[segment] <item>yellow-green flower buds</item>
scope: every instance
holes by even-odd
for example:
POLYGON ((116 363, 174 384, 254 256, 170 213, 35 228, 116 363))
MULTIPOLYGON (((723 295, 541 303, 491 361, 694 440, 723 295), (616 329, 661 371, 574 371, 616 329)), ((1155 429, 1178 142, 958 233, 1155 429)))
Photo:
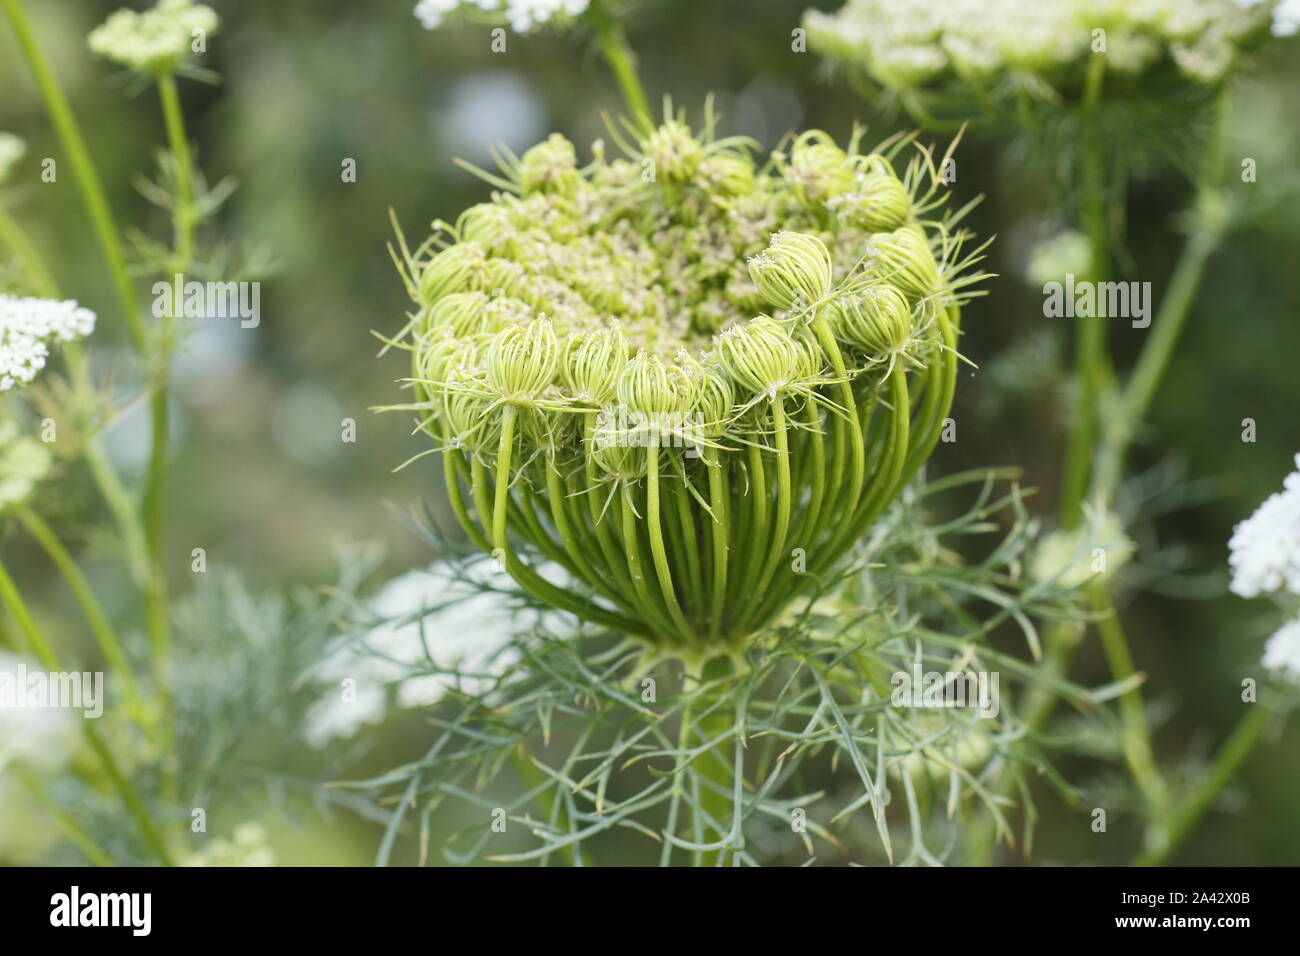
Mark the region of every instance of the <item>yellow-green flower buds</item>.
POLYGON ((828 135, 820 131, 808 131, 801 135, 792 146, 785 175, 787 179, 796 189, 803 201, 810 206, 819 206, 853 188, 855 172, 849 157, 828 135))
POLYGON ((939 291, 940 281, 937 265, 927 239, 918 228, 907 226, 890 232, 873 235, 867 249, 868 264, 875 276, 893 284, 914 303, 939 291))
POLYGON ((834 334, 843 341, 859 348, 874 357, 885 357, 906 348, 911 340, 913 330, 912 307, 904 295, 887 282, 878 282, 837 299, 830 306, 828 312, 834 334))
POLYGON ((769 317, 760 316, 747 323, 729 328, 715 338, 718 363, 743 388, 758 395, 778 394, 799 379, 801 369, 806 366, 806 359, 800 346, 780 324, 769 317))
POLYGON ((616 411, 604 412, 589 444, 588 453, 599 469, 608 477, 620 482, 632 482, 644 477, 647 469, 647 457, 643 447, 648 443, 643 440, 639 444, 629 439, 626 433, 617 423, 620 416, 616 411))
POLYGON ((755 183, 754 163, 748 155, 739 152, 723 151, 703 158, 698 170, 698 177, 702 186, 726 197, 735 197, 747 195, 753 191, 755 183))
POLYGON ((603 406, 614 400, 616 384, 630 357, 630 350, 624 335, 616 329, 587 332, 574 332, 566 343, 566 359, 560 371, 565 385, 578 403, 589 406, 603 406))
POLYGON ((481 455, 495 454, 499 446, 501 419, 500 411, 494 410, 491 397, 471 389, 447 391, 442 398, 442 414, 449 442, 453 445, 481 455))
POLYGON ((652 415, 685 414, 693 404, 693 388, 689 377, 677 366, 666 362, 657 355, 642 350, 626 364, 616 383, 616 394, 618 401, 632 411, 652 415))
POLYGON ((558 562, 577 584, 562 603, 585 619, 643 639, 663 651, 704 659, 765 629, 802 587, 827 574, 908 481, 949 407, 937 376, 955 374, 951 318, 964 289, 941 271, 926 235, 936 217, 915 215, 903 183, 910 183, 927 212, 941 204, 944 185, 925 154, 912 159, 901 182, 883 156, 838 146, 822 132, 799 136, 788 153, 755 163, 739 139, 696 136, 679 120, 670 120, 632 143, 613 137, 629 158, 611 161, 597 145, 590 164, 579 169, 570 143, 556 136, 502 166, 519 191, 502 189, 448 225, 442 222, 405 262, 419 316, 407 331, 417 423, 447 454, 448 475, 466 488, 456 513, 479 543, 506 550, 519 585, 549 604, 557 598, 525 564, 539 554, 558 562), (795 547, 808 549, 809 575, 778 559, 795 547), (879 404, 890 422, 865 414, 879 404))
POLYGON ((890 232, 907 224, 913 214, 911 198, 902 182, 888 169, 863 173, 853 190, 828 200, 827 205, 841 220, 869 232, 890 232))
POLYGON ((577 192, 581 179, 577 171, 575 148, 562 134, 555 133, 542 143, 527 150, 521 158, 519 170, 520 184, 525 196, 535 193, 546 193, 572 198, 577 192))
POLYGON ((508 207, 495 203, 481 203, 468 208, 458 219, 455 231, 461 241, 477 243, 494 255, 513 252, 521 230, 513 220, 508 207))
POLYGON ((830 254, 823 242, 814 235, 789 231, 781 231, 773 235, 766 250, 748 260, 750 277, 765 300, 780 308, 807 307, 824 299, 832 289, 833 267, 830 254))
POLYGON ((540 399, 547 388, 554 383, 559 366, 561 347, 553 327, 549 321, 542 319, 520 326, 511 327, 496 335, 488 347, 486 355, 486 379, 492 390, 507 402, 513 404, 530 404, 540 399))
POLYGON ((645 157, 652 162, 652 178, 675 184, 683 183, 691 179, 698 169, 704 156, 703 147, 685 124, 677 120, 669 120, 654 130, 644 142, 645 157))
POLYGON ((466 242, 453 245, 437 254, 424 264, 419 276, 419 301, 426 306, 430 306, 446 295, 475 288, 481 288, 486 285, 488 259, 482 247, 476 242, 466 242))
POLYGON ((721 369, 713 365, 698 364, 691 370, 695 378, 694 392, 695 396, 695 437, 706 440, 715 440, 723 436, 732 419, 736 401, 735 390, 731 381, 721 369))

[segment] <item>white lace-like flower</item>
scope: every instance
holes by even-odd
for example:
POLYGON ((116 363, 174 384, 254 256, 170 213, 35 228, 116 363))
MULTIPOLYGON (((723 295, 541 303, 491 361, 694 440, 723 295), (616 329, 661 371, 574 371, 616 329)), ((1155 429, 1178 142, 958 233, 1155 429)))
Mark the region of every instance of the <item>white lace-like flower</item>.
POLYGON ((448 16, 461 9, 475 8, 483 12, 502 15, 516 33, 527 33, 551 22, 575 18, 586 11, 590 0, 420 0, 415 9, 415 14, 425 29, 434 30, 441 26, 448 16))
POLYGON ((44 366, 49 354, 48 341, 70 342, 81 338, 93 332, 96 316, 88 309, 80 307, 76 302, 0 295, 0 392, 31 382, 44 366))
MULTIPOLYGON (((358 644, 354 640, 344 644, 317 669, 316 678, 327 689, 305 718, 304 736, 309 744, 320 749, 334 739, 348 739, 364 726, 381 722, 389 711, 390 697, 399 709, 431 706, 453 686, 474 694, 487 689, 518 662, 518 653, 507 645, 531 622, 502 593, 482 590, 481 586, 514 587, 509 576, 483 562, 469 571, 469 580, 453 577, 446 565, 437 562, 426 571, 409 572, 388 583, 370 604, 371 613, 387 622, 376 627, 358 644), (429 668, 430 658, 439 669, 458 670, 460 675, 418 673, 429 668)), ((559 569, 545 569, 551 578, 559 569)))
POLYGON ((1284 625, 1270 637, 1266 645, 1262 661, 1263 666, 1281 678, 1300 684, 1300 620, 1293 620, 1284 625))
POLYGON ((910 89, 941 79, 992 87, 1008 73, 1019 76, 1036 75, 1038 84, 1068 81, 1094 52, 1094 30, 1105 29, 1107 69, 1135 75, 1156 64, 1166 52, 1191 81, 1215 83, 1233 67, 1239 48, 1271 17, 1275 35, 1292 34, 1300 23, 1300 0, 1284 0, 1275 6, 1266 0, 946 0, 940 4, 900 3, 895 0, 850 0, 835 15, 809 11, 805 18, 811 45, 826 55, 863 68, 878 83, 892 89, 910 89))
POLYGON ((142 13, 123 8, 110 15, 106 21, 89 34, 88 43, 92 51, 140 73, 169 72, 193 52, 196 38, 217 32, 219 21, 216 13, 207 6, 193 4, 192 0, 160 0, 155 7, 142 13))
POLYGON ((14 166, 26 154, 26 144, 23 139, 11 133, 5 132, 0 132, 0 185, 6 182, 14 166))
POLYGON ((1300 454, 1295 458, 1297 471, 1286 477, 1283 491, 1272 495, 1264 501, 1251 517, 1237 525, 1229 543, 1230 554, 1229 563, 1233 570, 1231 590, 1242 597, 1249 598, 1283 589, 1300 595, 1300 454))
POLYGON ((269 843, 269 834, 261 824, 249 822, 238 825, 230 838, 219 836, 213 837, 207 845, 183 859, 180 865, 187 867, 269 867, 275 865, 274 853, 269 843))

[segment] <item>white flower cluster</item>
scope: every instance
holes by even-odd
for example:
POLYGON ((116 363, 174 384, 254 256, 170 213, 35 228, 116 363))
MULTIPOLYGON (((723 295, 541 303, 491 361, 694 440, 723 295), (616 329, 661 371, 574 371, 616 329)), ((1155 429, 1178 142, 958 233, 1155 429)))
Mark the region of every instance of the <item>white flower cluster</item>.
POLYGON ((1300 0, 1233 0, 1237 5, 1245 9, 1250 9, 1263 6, 1271 6, 1272 10, 1271 29, 1272 34, 1277 37, 1292 36, 1300 31, 1300 0))
POLYGON ((31 382, 44 366, 49 354, 48 341, 69 342, 82 338, 93 331, 96 315, 73 301, 60 301, 28 297, 18 297, 0 294, 0 392, 31 382))
MULTIPOLYGON (((1283 491, 1272 495, 1247 519, 1236 526, 1229 543, 1229 563, 1233 572, 1230 590, 1245 598, 1278 592, 1300 595, 1300 453, 1295 458, 1296 471, 1285 477, 1283 491)), ((1300 683, 1300 618, 1283 625, 1267 642, 1262 662, 1265 667, 1285 679, 1300 683)))
POLYGON ((415 14, 425 29, 434 30, 441 26, 447 16, 461 9, 475 8, 486 13, 503 15, 513 31, 526 34, 556 19, 572 19, 585 12, 590 0, 420 0, 415 9, 415 14))
MULTIPOLYGON (((314 673, 324 692, 305 717, 304 736, 310 745, 321 749, 333 739, 348 739, 366 725, 382 722, 392 700, 399 709, 432 706, 453 686, 470 693, 484 692, 518 663, 518 651, 510 646, 516 635, 527 629, 528 621, 503 593, 483 588, 514 588, 512 578, 483 561, 458 578, 444 564, 436 563, 425 571, 410 572, 389 582, 370 604, 370 612, 383 622, 358 642, 351 639, 337 648, 314 673), (435 668, 459 673, 419 673, 435 668)), ((557 569, 547 568, 550 577, 557 569)))
POLYGON ((1230 554, 1229 563, 1233 570, 1231 590, 1240 596, 1248 598, 1284 589, 1294 594, 1300 594, 1300 454, 1295 459, 1297 470, 1285 478, 1283 491, 1272 495, 1264 501, 1251 517, 1237 525, 1229 543, 1230 554))
POLYGON ((1262 663, 1264 667, 1287 680, 1300 684, 1300 620, 1294 620, 1286 624, 1271 636, 1265 647, 1262 663))
POLYGON ((1225 76, 1236 60, 1239 47, 1265 26, 1271 13, 1274 34, 1294 33, 1300 22, 1300 0, 1284 0, 1279 4, 1256 0, 945 0, 941 3, 901 3, 896 0, 851 0, 835 15, 809 11, 805 18, 810 44, 825 55, 865 69, 875 81, 888 88, 906 91, 941 79, 994 88, 1006 74, 1033 75, 1050 86, 1070 87, 1080 64, 1094 52, 1095 30, 1105 30, 1107 69, 1139 75, 1167 55, 1173 59, 1182 73, 1196 82, 1213 83, 1225 76))
POLYGON ((192 0, 159 0, 157 6, 140 14, 130 9, 120 9, 109 16, 106 21, 89 34, 88 43, 92 51, 140 73, 170 72, 193 51, 196 39, 216 32, 220 23, 216 13, 207 6, 193 4, 192 0))

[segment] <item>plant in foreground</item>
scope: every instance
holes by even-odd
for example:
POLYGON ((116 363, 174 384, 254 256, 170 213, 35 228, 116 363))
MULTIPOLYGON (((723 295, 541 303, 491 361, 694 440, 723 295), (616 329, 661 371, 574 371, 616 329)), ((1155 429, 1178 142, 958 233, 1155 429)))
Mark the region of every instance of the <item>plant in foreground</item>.
POLYGON ((417 309, 395 343, 410 351, 417 423, 442 452, 452 506, 472 540, 542 601, 642 640, 657 652, 699 661, 735 650, 775 619, 795 595, 823 579, 919 469, 938 439, 955 384, 960 305, 973 281, 956 216, 936 212, 946 199, 932 154, 922 149, 897 173, 903 138, 860 152, 858 135, 843 149, 821 132, 804 133, 760 167, 742 138, 715 139, 711 116, 701 136, 671 115, 659 127, 610 132, 627 158, 609 158, 599 142, 591 164, 579 167, 572 144, 558 135, 503 163, 504 176, 481 173, 500 190, 410 251, 402 240, 401 270, 417 309), (555 562, 577 585, 561 589, 534 569, 536 557, 555 562))

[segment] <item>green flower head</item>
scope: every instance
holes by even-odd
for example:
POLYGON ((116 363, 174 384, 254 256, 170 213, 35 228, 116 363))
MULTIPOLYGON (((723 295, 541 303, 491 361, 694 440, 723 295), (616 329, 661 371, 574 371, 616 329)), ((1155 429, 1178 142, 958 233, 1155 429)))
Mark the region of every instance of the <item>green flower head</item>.
POLYGON ((897 138, 885 152, 861 152, 856 134, 845 148, 823 133, 807 134, 772 162, 758 163, 750 140, 715 137, 711 119, 699 134, 671 115, 657 129, 610 135, 627 158, 609 157, 600 143, 584 166, 567 140, 554 136, 484 177, 499 190, 411 251, 402 238, 402 271, 418 308, 399 344, 411 352, 416 423, 439 446, 453 510, 476 545, 500 557, 521 586, 545 603, 642 640, 657 652, 697 659, 730 652, 762 632, 794 597, 829 571, 899 492, 936 443, 955 380, 958 324, 971 257, 954 261, 963 237, 932 212, 943 202, 928 154, 919 151, 896 186, 878 187, 909 143, 897 138), (561 564, 576 586, 561 590, 535 570, 543 559, 561 564), (880 197, 871 216, 843 198, 864 190, 880 197), (791 564, 791 549, 804 549, 808 567, 791 564))
POLYGON ((203 51, 207 37, 217 31, 219 23, 216 13, 209 7, 195 4, 190 0, 160 0, 155 7, 142 13, 127 9, 119 9, 89 34, 88 43, 92 51, 141 74, 171 73, 192 54, 203 51))

